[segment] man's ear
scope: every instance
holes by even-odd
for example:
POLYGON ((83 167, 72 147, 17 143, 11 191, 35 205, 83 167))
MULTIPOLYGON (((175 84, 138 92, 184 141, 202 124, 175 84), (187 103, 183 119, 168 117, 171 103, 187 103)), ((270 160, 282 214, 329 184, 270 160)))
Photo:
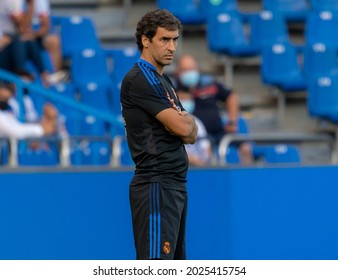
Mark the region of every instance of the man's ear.
POLYGON ((144 48, 148 48, 149 44, 150 44, 150 42, 149 38, 144 35, 142 35, 142 44, 144 48))

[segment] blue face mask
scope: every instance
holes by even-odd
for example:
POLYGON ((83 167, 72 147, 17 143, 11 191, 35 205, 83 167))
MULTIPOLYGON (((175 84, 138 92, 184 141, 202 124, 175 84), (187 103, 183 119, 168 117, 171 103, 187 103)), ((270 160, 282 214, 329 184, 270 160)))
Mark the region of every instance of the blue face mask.
POLYGON ((192 114, 194 112, 195 106, 195 102, 192 100, 181 100, 181 103, 184 109, 190 114, 192 114))
POLYGON ((183 72, 182 72, 179 77, 180 80, 184 86, 189 87, 195 87, 198 83, 200 78, 200 74, 199 71, 195 70, 191 70, 183 72))

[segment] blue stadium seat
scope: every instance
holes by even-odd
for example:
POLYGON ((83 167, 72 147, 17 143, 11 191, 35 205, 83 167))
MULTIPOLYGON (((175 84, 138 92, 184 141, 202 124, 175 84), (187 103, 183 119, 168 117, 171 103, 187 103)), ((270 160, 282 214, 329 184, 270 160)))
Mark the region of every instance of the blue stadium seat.
POLYGON ((301 157, 298 149, 296 146, 280 144, 278 145, 274 145, 269 147, 265 149, 265 154, 264 159, 266 163, 271 164, 276 164, 280 163, 289 164, 297 164, 301 163, 301 157))
POLYGON ((306 18, 306 16, 309 10, 308 4, 306 0, 263 0, 263 4, 262 5, 264 10, 269 10, 276 14, 278 13, 282 15, 285 20, 292 22, 304 22, 306 18))
POLYGON ((240 158, 239 153, 237 148, 233 146, 229 146, 226 152, 226 163, 229 164, 240 164, 240 158))
POLYGON ((18 144, 18 164, 21 166, 55 166, 59 164, 59 157, 57 148, 55 143, 50 143, 41 141, 37 142, 38 146, 33 148, 32 148, 30 143, 26 141, 20 141, 18 144))
POLYGON ((73 54, 79 52, 85 48, 92 48, 96 49, 100 47, 100 42, 96 32, 95 26, 91 18, 79 16, 69 16, 71 17, 66 17, 60 20, 60 34, 62 45, 62 53, 64 58, 72 58, 73 54))
POLYGON ((76 166, 95 165, 99 166, 106 165, 110 165, 111 148, 109 143, 103 142, 90 142, 85 140, 81 140, 83 141, 76 142, 72 144, 70 158, 71 164, 76 166))
POLYGON ((59 111, 61 115, 64 120, 64 123, 67 131, 69 135, 74 136, 79 136, 83 135, 81 128, 84 116, 81 112, 71 109, 73 108, 67 107, 62 107, 63 109, 59 111))
POLYGON ((126 73, 130 70, 140 57, 140 53, 137 48, 133 47, 122 47, 124 48, 107 49, 106 54, 111 63, 110 72, 110 77, 112 81, 112 90, 110 91, 111 95, 111 106, 113 112, 118 115, 121 114, 120 97, 120 90, 122 81, 126 73))
POLYGON ((259 49, 256 47, 251 45, 249 41, 248 37, 244 29, 244 23, 241 17, 238 12, 232 11, 227 12, 222 12, 215 14, 211 17, 208 17, 207 38, 209 49, 213 52, 224 54, 227 54, 231 56, 253 56, 259 54, 259 49))
POLYGON ((336 123, 338 122, 338 74, 330 74, 332 75, 321 76, 314 79, 309 83, 308 96, 307 103, 309 115, 320 119, 324 119, 336 123))
POLYGON ((288 43, 279 43, 263 49, 262 57, 261 70, 261 77, 264 84, 277 87, 287 92, 302 90, 306 90, 307 86, 301 67, 298 63, 297 53, 295 48, 288 43))
POLYGON ((323 43, 316 43, 312 45, 306 45, 304 51, 304 61, 303 70, 307 81, 310 81, 314 79, 319 76, 324 76, 328 74, 333 74, 338 72, 337 52, 332 46, 328 46, 323 43))
POLYGON ((121 83, 126 73, 130 70, 140 57, 140 53, 137 48, 131 47, 124 47, 126 48, 110 49, 106 50, 106 55, 110 58, 112 63, 112 67, 110 72, 111 80, 112 78, 114 84, 120 89, 121 85, 121 83))
POLYGON ((71 75, 73 83, 80 94, 80 100, 85 103, 104 110, 109 110, 111 101, 110 102, 110 97, 113 84, 109 75, 108 67, 105 53, 101 48, 96 49, 89 48, 81 50, 82 51, 73 55, 71 67, 71 75))
POLYGON ((94 82, 89 82, 89 83, 78 86, 79 91, 80 95, 80 102, 84 102, 83 103, 94 107, 101 110, 108 111, 109 111, 111 106, 110 103, 111 103, 110 99, 112 87, 106 84, 101 84, 94 82))
POLYGON ((87 84, 91 82, 101 83, 110 83, 110 79, 109 75, 107 58, 105 52, 100 48, 84 48, 79 52, 74 54, 72 58, 71 67, 71 77, 74 84, 76 86, 83 84, 87 84))
POLYGON ((52 86, 51 86, 50 90, 51 90, 62 96, 67 97, 73 100, 75 100, 77 99, 77 95, 75 87, 73 83, 71 82, 65 82, 63 83, 59 83, 52 86))
POLYGON ((311 7, 313 10, 322 11, 330 11, 337 12, 338 10, 338 0, 311 0, 310 3, 311 3, 311 7))
POLYGON ((105 122, 93 116, 89 115, 85 115, 81 120, 81 125, 80 129, 82 134, 83 135, 104 136, 106 133, 106 126, 105 122))
POLYGON ((239 12, 239 10, 237 0, 201 0, 201 5, 206 16, 207 17, 212 16, 221 12, 231 12, 236 11, 234 12, 239 12))
POLYGON ((308 14, 305 27, 305 43, 308 45, 312 45, 318 43, 323 43, 328 46, 332 46, 338 50, 338 17, 337 13, 334 13, 330 11, 313 11, 308 14))
POLYGON ((157 0, 157 6, 162 9, 166 9, 168 10, 176 16, 182 23, 183 24, 201 24, 205 23, 205 16, 202 8, 201 1, 191 0, 157 0))
POLYGON ((106 135, 107 131, 106 124, 105 122, 90 115, 86 115, 82 113, 72 110, 66 110, 61 112, 65 120, 65 124, 68 134, 74 136, 101 136, 106 135))
POLYGON ((277 13, 270 11, 265 10, 258 13, 252 16, 250 20, 251 25, 250 40, 251 44, 261 51, 265 47, 272 45, 272 44, 288 42, 290 41, 286 23, 282 17, 277 13))

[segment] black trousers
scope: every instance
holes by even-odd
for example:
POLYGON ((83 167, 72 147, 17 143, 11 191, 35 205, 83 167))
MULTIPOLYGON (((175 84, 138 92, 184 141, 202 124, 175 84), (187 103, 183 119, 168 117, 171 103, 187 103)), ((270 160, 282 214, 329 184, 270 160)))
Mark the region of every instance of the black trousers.
POLYGON ((186 230, 187 202, 187 192, 176 190, 166 188, 158 183, 148 183, 146 184, 137 185, 130 186, 129 194, 132 217, 134 238, 136 250, 137 259, 147 259, 182 260, 186 259, 186 244, 185 240, 186 230))

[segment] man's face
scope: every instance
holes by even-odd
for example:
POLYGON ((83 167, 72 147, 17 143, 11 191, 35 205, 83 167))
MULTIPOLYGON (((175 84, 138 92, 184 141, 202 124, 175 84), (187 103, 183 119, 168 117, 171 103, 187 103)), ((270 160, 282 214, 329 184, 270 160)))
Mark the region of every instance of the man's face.
POLYGON ((158 70, 162 70, 164 66, 169 65, 172 63, 177 46, 177 41, 179 37, 179 30, 171 31, 167 30, 159 26, 155 35, 150 42, 150 40, 147 37, 143 36, 144 53, 144 58, 148 60, 151 64, 152 62, 158 70))

